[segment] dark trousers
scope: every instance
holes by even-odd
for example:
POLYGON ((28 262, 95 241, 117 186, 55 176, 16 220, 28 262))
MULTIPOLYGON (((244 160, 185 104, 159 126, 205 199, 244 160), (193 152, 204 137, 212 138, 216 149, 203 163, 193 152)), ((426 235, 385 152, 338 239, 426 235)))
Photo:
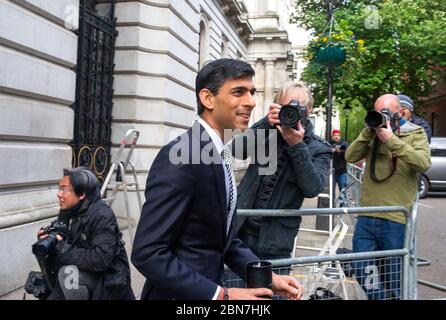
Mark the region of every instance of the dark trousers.
POLYGON ((67 266, 62 266, 58 272, 58 279, 57 284, 54 289, 48 297, 47 300, 90 300, 98 282, 100 277, 99 273, 80 270, 75 265, 71 265, 67 266))
MULTIPOLYGON (((400 299, 401 283, 401 257, 391 257, 389 258, 374 260, 365 260, 353 262, 356 274, 356 278, 367 295, 369 300, 400 299)), ((400 249, 404 247, 405 225, 399 223, 384 219, 362 216, 358 217, 353 238, 353 252, 364 252, 400 249)))

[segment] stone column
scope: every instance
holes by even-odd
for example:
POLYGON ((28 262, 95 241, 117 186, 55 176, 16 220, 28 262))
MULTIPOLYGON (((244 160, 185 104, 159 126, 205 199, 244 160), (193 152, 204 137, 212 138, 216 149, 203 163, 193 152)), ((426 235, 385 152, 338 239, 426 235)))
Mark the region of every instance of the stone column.
POLYGON ((267 114, 270 105, 273 101, 274 95, 274 81, 275 63, 275 59, 269 59, 265 61, 265 76, 264 81, 265 79, 264 90, 264 114, 267 114))
POLYGON ((275 0, 267 0, 266 7, 266 12, 273 12, 277 13, 277 1, 275 0))
POLYGON ((257 89, 256 98, 256 107, 254 110, 252 118, 252 122, 254 123, 260 120, 264 115, 263 108, 264 110, 263 104, 264 106, 264 64, 262 60, 258 59, 257 61, 256 59, 256 65, 255 72, 256 70, 255 84, 257 89))

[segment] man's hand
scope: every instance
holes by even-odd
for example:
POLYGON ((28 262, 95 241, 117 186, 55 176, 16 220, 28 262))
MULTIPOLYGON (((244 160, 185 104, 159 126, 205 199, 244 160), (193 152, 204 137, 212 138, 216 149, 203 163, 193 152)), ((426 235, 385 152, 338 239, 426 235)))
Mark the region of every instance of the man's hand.
POLYGON ((376 134, 381 141, 385 144, 391 139, 394 134, 390 124, 390 121, 387 121, 387 127, 385 128, 375 128, 376 134))
POLYGON ((240 288, 229 288, 228 291, 228 296, 229 300, 269 300, 261 296, 268 296, 272 297, 273 293, 274 292, 269 289, 265 288, 252 288, 248 289, 240 288))
POLYGON ((305 131, 299 120, 297 126, 298 130, 295 129, 290 127, 282 127, 278 125, 276 126, 283 138, 290 146, 295 145, 303 141, 305 135, 305 131))
POLYGON ((278 275, 273 272, 272 281, 272 288, 274 293, 278 295, 286 297, 291 300, 300 300, 302 296, 303 292, 303 288, 296 279, 290 276, 284 275, 278 275))
POLYGON ((278 104, 272 103, 269 108, 267 116, 268 122, 271 126, 276 126, 279 131, 286 142, 291 146, 302 142, 305 134, 305 130, 299 121, 297 124, 297 130, 293 128, 285 127, 283 128, 280 126, 279 113, 282 106, 278 104))
MULTIPOLYGON (((47 235, 49 234, 45 234, 43 229, 41 229, 39 230, 37 235, 39 239, 43 239, 49 236, 47 235)), ((59 241, 63 240, 62 235, 61 237, 58 233, 56 236, 57 241, 59 241)))
POLYGON ((272 103, 269 108, 267 116, 268 122, 271 126, 280 125, 279 114, 281 107, 282 106, 278 104, 272 103))

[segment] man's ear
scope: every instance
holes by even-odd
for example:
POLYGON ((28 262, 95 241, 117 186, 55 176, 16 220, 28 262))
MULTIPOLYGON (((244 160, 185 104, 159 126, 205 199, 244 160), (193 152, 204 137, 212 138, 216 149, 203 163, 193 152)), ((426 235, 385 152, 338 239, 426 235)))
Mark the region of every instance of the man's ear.
POLYGON ((86 194, 83 194, 80 196, 79 197, 80 200, 84 200, 86 198, 86 194))
POLYGON ((400 118, 404 118, 406 115, 409 116, 410 116, 410 111, 405 109, 406 108, 402 108, 399 110, 399 114, 400 118))
POLYGON ((199 97, 202 104, 205 109, 209 110, 209 111, 214 109, 214 104, 213 106, 214 100, 214 96, 210 90, 205 88, 199 92, 199 97))

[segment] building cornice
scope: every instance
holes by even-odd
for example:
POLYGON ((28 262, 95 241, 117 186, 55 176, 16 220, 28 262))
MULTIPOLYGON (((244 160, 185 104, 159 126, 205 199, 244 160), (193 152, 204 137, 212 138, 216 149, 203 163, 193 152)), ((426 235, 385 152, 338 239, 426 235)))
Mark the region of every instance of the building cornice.
POLYGON ((246 41, 250 35, 254 34, 254 30, 248 20, 248 11, 243 1, 241 0, 220 0, 222 10, 225 15, 234 25, 236 31, 242 39, 246 41))

